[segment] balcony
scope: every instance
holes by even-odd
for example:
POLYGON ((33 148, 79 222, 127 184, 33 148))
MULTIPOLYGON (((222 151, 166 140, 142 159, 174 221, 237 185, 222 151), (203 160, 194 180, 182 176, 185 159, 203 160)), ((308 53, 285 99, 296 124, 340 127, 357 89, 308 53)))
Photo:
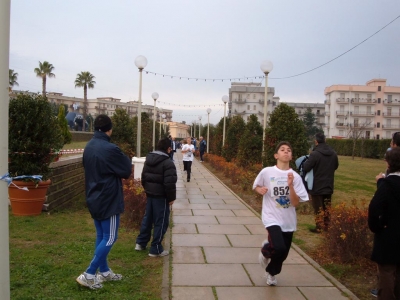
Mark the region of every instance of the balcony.
POLYGON ((370 112, 362 111, 352 112, 351 110, 350 115, 355 117, 364 116, 375 116, 375 112, 370 112))
POLYGON ((366 98, 351 98, 351 103, 356 104, 365 104, 370 105, 378 102, 377 101, 376 99, 366 98))
POLYGON ((340 111, 336 111, 336 115, 339 116, 347 116, 349 114, 348 111, 344 111, 338 110, 340 111))
POLYGON ((349 125, 349 123, 340 122, 336 122, 336 127, 341 128, 348 127, 349 125))
POLYGON ((391 106, 396 105, 400 105, 400 101, 397 99, 392 100, 384 99, 383 102, 384 105, 389 105, 391 106))
POLYGON ((233 102, 240 104, 246 103, 246 99, 238 98, 234 99, 233 98, 233 102))
POLYGON ((386 124, 388 125, 383 124, 382 127, 384 129, 400 129, 400 125, 395 125, 389 124, 391 125, 386 124))
POLYGON ((241 111, 239 111, 235 109, 234 112, 234 114, 239 115, 243 115, 247 112, 245 110, 241 111))
POLYGON ((386 117, 397 118, 395 117, 400 117, 400 112, 384 112, 383 111, 382 116, 386 117))
POLYGON ((349 98, 338 98, 336 99, 337 103, 348 103, 349 102, 349 98))

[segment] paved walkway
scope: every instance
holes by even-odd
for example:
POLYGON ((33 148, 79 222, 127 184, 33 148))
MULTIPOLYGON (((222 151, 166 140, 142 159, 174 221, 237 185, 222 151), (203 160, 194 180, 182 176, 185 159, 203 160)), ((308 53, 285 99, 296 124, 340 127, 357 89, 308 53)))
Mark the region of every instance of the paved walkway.
POLYGON ((193 161, 191 182, 186 182, 186 174, 183 170, 182 155, 179 151, 174 156, 178 174, 177 191, 177 198, 173 206, 171 227, 172 233, 167 243, 172 245, 172 255, 165 260, 166 264, 164 271, 168 272, 170 262, 172 277, 170 283, 173 300, 212 300, 271 299, 275 300, 286 299, 294 300, 307 299, 323 300, 357 299, 353 294, 326 272, 295 245, 291 250, 287 259, 284 264, 281 274, 277 275, 278 285, 274 287, 267 286, 264 276, 264 271, 258 263, 258 255, 260 251, 262 241, 266 239, 266 232, 257 213, 250 208, 234 193, 222 183, 197 160, 193 161))

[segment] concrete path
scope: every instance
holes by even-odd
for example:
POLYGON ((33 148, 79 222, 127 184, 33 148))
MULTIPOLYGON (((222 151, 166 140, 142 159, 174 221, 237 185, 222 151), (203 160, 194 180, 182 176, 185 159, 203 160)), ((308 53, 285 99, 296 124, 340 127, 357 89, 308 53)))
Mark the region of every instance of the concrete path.
POLYGON ((179 151, 174 156, 178 174, 177 191, 177 198, 173 206, 171 227, 172 231, 170 242, 173 254, 165 261, 170 261, 172 268, 172 276, 170 283, 173 300, 212 300, 271 299, 275 300, 286 299, 294 300, 301 299, 322 299, 326 300, 357 299, 352 293, 326 272, 295 245, 291 250, 288 258, 284 264, 281 274, 277 275, 278 285, 274 287, 268 286, 263 276, 265 272, 259 264, 258 259, 262 241, 266 239, 266 232, 261 222, 259 215, 244 203, 239 197, 223 184, 196 159, 193 163, 192 170, 191 182, 186 182, 186 174, 183 170, 182 155, 179 151))

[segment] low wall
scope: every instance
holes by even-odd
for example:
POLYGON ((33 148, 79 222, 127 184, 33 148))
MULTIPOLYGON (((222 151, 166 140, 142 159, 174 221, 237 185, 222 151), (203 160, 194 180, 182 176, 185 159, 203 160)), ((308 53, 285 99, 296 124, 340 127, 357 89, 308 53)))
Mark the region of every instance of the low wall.
POLYGON ((51 164, 50 167, 52 168, 53 172, 51 177, 52 183, 49 188, 47 194, 47 199, 42 210, 48 211, 66 204, 70 201, 73 201, 84 196, 85 185, 84 182, 84 171, 82 161, 82 155, 74 155, 76 156, 65 157, 58 161, 51 164))

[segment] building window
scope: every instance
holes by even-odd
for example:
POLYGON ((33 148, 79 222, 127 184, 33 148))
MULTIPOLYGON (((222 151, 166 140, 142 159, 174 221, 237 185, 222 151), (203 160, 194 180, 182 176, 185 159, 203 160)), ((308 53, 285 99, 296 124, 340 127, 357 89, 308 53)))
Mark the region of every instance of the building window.
POLYGON ((377 141, 378 140, 380 139, 380 135, 378 133, 376 136, 377 141))
POLYGON ((377 115, 380 116, 380 112, 382 111, 378 110, 377 111, 377 115))
POLYGON ((250 99, 250 94, 247 94, 247 99, 250 99))
POLYGON ((370 131, 366 131, 365 133, 365 137, 366 139, 370 139, 370 131))
POLYGON ((388 103, 391 103, 392 101, 392 95, 388 95, 388 103))
MULTIPOLYGON (((380 122, 377 122, 377 128, 380 128, 380 122)), ((378 137, 377 139, 379 139, 378 137)))
POLYGON ((359 99, 359 94, 357 92, 355 95, 355 99, 359 99))
POLYGON ((378 103, 381 103, 381 98, 378 98, 378 103))
POLYGON ((343 101, 345 97, 345 93, 340 93, 340 97, 343 101))
POLYGON ((254 105, 253 108, 253 110, 256 110, 256 105, 254 105))
POLYGON ((256 94, 253 94, 253 99, 256 99, 256 94))
POLYGON ((367 102, 371 102, 372 98, 372 95, 371 94, 367 94, 367 102))
POLYGON ((247 110, 250 110, 250 105, 247 105, 247 110))
POLYGON ((378 86, 378 91, 381 91, 381 86, 378 86))
POLYGON ((344 131, 343 130, 339 130, 339 136, 343 136, 344 135, 344 131))

